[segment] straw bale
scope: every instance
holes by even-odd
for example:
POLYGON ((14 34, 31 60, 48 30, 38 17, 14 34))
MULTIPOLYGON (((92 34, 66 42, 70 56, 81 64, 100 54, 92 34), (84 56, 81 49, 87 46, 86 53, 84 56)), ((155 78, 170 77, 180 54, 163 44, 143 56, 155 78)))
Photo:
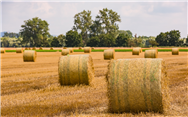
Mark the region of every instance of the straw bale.
POLYGON ((94 49, 94 47, 90 48, 93 49, 94 49))
POLYGON ((62 49, 61 55, 65 56, 69 54, 70 54, 70 50, 68 49, 62 49))
POLYGON ((41 48, 40 46, 39 50, 43 50, 42 46, 41 48))
POLYGON ((23 61, 26 62, 35 62, 36 60, 37 55, 36 51, 32 50, 25 50, 23 53, 23 61))
POLYGON ((68 48, 71 54, 72 52, 73 54, 73 48, 68 48))
POLYGON ((172 55, 179 55, 179 48, 172 48, 172 55))
POLYGON ((158 58, 158 50, 154 49, 155 50, 145 50, 145 58, 158 58))
POLYGON ((136 47, 134 48, 139 48, 140 50, 140 54, 142 52, 142 48, 140 47, 136 47))
POLYGON ((79 47, 79 49, 82 49, 82 47, 79 47))
POLYGON ((23 53, 23 48, 16 48, 16 53, 23 53))
POLYGON ((94 72, 93 61, 90 55, 71 55, 69 56, 64 56, 60 57, 58 65, 59 81, 60 85, 71 85, 82 84, 89 85, 93 84, 91 82, 94 77, 94 72))
POLYGON ((28 50, 27 46, 25 49, 26 50, 28 50))
POLYGON ((33 47, 32 50, 36 50, 36 47, 33 47))
POLYGON ((139 55, 140 51, 140 48, 133 48, 132 51, 132 55, 139 55))
POLYGON ((63 49, 67 49, 67 47, 63 47, 63 49))
POLYGON ((1 48, 1 53, 5 53, 5 49, 3 48, 1 48))
POLYGON ((109 70, 107 77, 108 81, 108 96, 109 100, 108 107, 109 112, 115 113, 130 112, 158 112, 166 114, 170 111, 170 103, 171 99, 169 93, 169 80, 167 76, 166 67, 165 63, 162 59, 140 58, 138 59, 124 59, 112 60, 110 61, 109 70))
POLYGON ((109 50, 104 50, 104 58, 105 60, 114 59, 114 58, 115 54, 114 56, 115 52, 113 49, 107 49, 109 50))
POLYGON ((53 50, 53 47, 51 47, 50 50, 53 50))
POLYGON ((84 47, 84 53, 91 53, 91 47, 84 47))

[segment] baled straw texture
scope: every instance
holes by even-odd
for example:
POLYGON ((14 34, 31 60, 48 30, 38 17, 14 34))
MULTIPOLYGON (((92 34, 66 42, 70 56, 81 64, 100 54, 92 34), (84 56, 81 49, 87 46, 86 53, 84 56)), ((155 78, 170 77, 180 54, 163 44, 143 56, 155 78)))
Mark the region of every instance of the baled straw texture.
POLYGON ((93 49, 94 49, 94 47, 90 48, 93 49))
POLYGON ((63 47, 63 49, 67 49, 67 47, 63 47))
POLYGON ((82 47, 79 47, 79 49, 82 49, 82 47))
POLYGON ((179 55, 179 48, 172 48, 172 55, 179 55))
POLYGON ((132 51, 132 55, 139 55, 140 51, 140 48, 133 48, 132 51))
POLYGON ((26 62, 35 62, 36 60, 37 55, 36 51, 32 50, 25 50, 23 54, 23 61, 26 62))
POLYGON ((108 49, 110 50, 104 50, 104 59, 107 60, 114 59, 114 58, 115 54, 114 56, 115 52, 113 49, 108 49))
POLYGON ((69 54, 70 54, 70 50, 68 49, 62 49, 61 55, 65 56, 69 54))
POLYGON ((168 113, 170 104, 169 90, 168 85, 168 81, 165 64, 163 60, 161 59, 152 59, 148 58, 146 59, 143 58, 139 59, 125 59, 111 60, 109 67, 109 71, 107 76, 108 82, 108 92, 109 104, 108 106, 109 112, 117 113, 120 112, 120 113, 125 112, 146 112, 150 111, 164 113, 164 114, 168 113))
POLYGON ((36 47, 33 47, 32 50, 36 50, 36 47))
POLYGON ((42 46, 41 48, 40 46, 39 50, 43 50, 42 46))
POLYGON ((5 53, 5 49, 3 48, 1 48, 1 53, 5 53))
POLYGON ((84 53, 91 53, 91 47, 84 47, 84 53))
POLYGON ((23 53, 23 48, 16 48, 16 53, 23 53))
POLYGON ((156 50, 145 50, 145 58, 158 58, 158 51, 156 50))
POLYGON ((53 50, 53 47, 51 47, 50 50, 53 50))
POLYGON ((60 57, 58 65, 59 81, 61 85, 73 85, 80 84, 91 85, 91 82, 94 77, 94 74, 93 61, 90 55, 72 55, 68 56, 64 56, 60 57))

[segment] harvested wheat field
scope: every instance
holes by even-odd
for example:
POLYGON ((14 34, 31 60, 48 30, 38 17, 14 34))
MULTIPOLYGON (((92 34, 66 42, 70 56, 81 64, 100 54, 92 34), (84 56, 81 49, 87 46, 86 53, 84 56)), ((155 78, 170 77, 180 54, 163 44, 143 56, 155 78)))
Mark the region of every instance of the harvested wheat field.
MULTIPOLYGON (((108 112, 108 107, 107 86, 106 75, 110 61, 111 60, 104 60, 103 56, 103 52, 93 52, 89 53, 79 52, 70 53, 70 55, 83 54, 90 54, 93 59, 93 63, 95 76, 92 82, 92 86, 87 85, 65 86, 60 86, 59 82, 58 69, 58 61, 61 56, 60 52, 37 52, 37 58, 35 62, 23 62, 23 54, 9 53, 8 52, 5 54, 1 54, 1 116, 37 116, 41 117, 46 116, 104 116, 112 117, 117 116, 127 116, 131 117, 140 116, 164 116, 164 114, 162 113, 146 112, 148 113, 130 113, 114 114, 108 112)), ((166 62, 167 66, 167 75, 170 80, 170 93, 172 100, 170 106, 170 111, 167 116, 188 116, 188 52, 180 52, 179 55, 174 55, 170 52, 158 52, 158 58, 162 58, 166 62)), ((131 54, 133 52, 115 52, 115 59, 138 58, 144 58, 144 52, 143 52, 136 56, 131 54)))

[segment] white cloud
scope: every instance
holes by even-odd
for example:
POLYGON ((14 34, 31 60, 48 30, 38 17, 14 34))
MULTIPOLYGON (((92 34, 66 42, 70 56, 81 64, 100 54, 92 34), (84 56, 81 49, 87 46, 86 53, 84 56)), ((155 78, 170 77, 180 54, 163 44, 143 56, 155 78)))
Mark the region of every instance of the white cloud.
POLYGON ((79 12, 78 11, 77 8, 75 4, 69 4, 67 3, 63 5, 61 9, 61 14, 65 17, 74 17, 75 14, 79 12))
POLYGON ((152 12, 154 8, 154 5, 151 5, 148 10, 148 12, 152 12))

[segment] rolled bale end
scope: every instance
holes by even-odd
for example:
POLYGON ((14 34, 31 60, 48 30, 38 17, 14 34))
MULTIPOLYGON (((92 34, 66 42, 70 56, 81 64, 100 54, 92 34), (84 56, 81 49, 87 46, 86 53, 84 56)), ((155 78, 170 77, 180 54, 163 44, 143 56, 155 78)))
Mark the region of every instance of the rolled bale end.
POLYGON ((132 51, 132 55, 139 55, 140 51, 140 48, 133 48, 132 51))
POLYGON ((17 48, 16 51, 16 53, 23 53, 23 48, 17 48))
POLYGON ((32 50, 36 50, 36 47, 33 47, 32 50))
POLYGON ((71 55, 69 56, 64 56, 60 57, 58 65, 59 81, 60 85, 74 85, 78 84, 78 85, 82 84, 87 85, 92 85, 92 79, 94 78, 94 74, 93 61, 90 55, 71 55))
POLYGON ((179 48, 172 48, 172 55, 179 55, 179 48))
POLYGON ((25 50, 23 53, 23 61, 26 62, 35 62, 36 60, 37 55, 36 51, 32 50, 25 50))
POLYGON ((41 48, 40 46, 39 50, 43 50, 42 46, 41 48))
POLYGON ((68 49, 62 49, 61 55, 65 56, 69 54, 70 54, 70 50, 68 49))
POLYGON ((104 60, 107 60, 114 59, 115 55, 114 56, 115 52, 113 49, 108 49, 110 50, 104 50, 104 60))
POLYGON ((67 47, 63 47, 63 49, 67 49, 67 47))
POLYGON ((108 82, 108 96, 109 100, 108 107, 109 112, 115 113, 132 112, 158 112, 162 113, 167 114, 170 109, 170 103, 171 99, 169 93, 169 80, 167 76, 166 70, 165 63, 162 59, 158 59, 142 58, 140 59, 125 59, 111 60, 109 67, 107 78, 108 82))
POLYGON ((91 53, 91 47, 84 47, 84 53, 91 53))
POLYGON ((156 50, 145 50, 145 58, 158 58, 158 51, 156 50))
POLYGON ((53 50, 53 47, 51 47, 50 50, 53 50))
POLYGON ((3 48, 1 48, 1 53, 5 53, 5 49, 3 48))

